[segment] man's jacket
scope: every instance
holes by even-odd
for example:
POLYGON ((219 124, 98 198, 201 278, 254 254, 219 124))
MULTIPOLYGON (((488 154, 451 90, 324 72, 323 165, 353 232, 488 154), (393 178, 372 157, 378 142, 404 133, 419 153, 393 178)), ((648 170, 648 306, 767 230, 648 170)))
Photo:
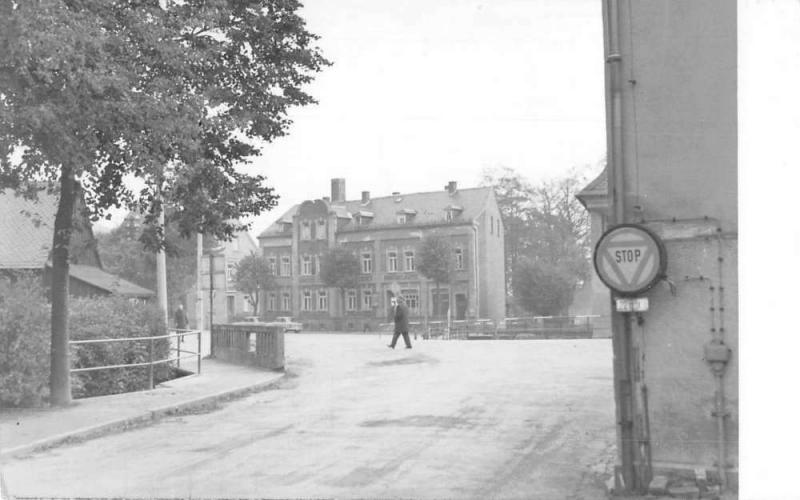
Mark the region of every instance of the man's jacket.
POLYGON ((402 303, 398 304, 395 310, 394 321, 395 327, 394 331, 397 333, 408 332, 409 328, 408 307, 402 303))

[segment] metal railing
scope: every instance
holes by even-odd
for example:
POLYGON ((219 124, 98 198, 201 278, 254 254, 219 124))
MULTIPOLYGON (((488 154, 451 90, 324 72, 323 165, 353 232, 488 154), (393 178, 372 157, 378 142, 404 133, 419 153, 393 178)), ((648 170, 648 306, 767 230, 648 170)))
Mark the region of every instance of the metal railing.
POLYGON ((148 389, 154 389, 154 366, 161 364, 176 361, 179 368, 181 359, 196 359, 197 369, 197 374, 201 374, 201 346, 202 338, 200 330, 183 330, 169 329, 177 333, 158 336, 78 340, 69 341, 70 346, 90 344, 122 342, 136 342, 149 341, 148 361, 144 362, 87 367, 70 369, 70 374, 101 370, 145 366, 149 366, 148 389), (177 352, 177 356, 158 360, 154 360, 155 340, 176 338, 176 347, 170 346, 168 353, 177 352), (197 352, 180 349, 184 336, 197 335, 197 352))

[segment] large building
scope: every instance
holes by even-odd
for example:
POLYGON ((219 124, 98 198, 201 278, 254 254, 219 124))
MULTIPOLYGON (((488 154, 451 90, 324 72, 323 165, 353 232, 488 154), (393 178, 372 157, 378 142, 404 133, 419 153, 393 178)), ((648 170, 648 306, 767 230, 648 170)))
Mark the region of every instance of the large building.
POLYGON ((263 316, 269 319, 279 316, 292 316, 305 324, 306 329, 339 329, 348 330, 370 328, 386 321, 390 298, 398 293, 406 298, 413 321, 432 319, 453 319, 483 318, 501 321, 505 310, 504 260, 504 230, 493 190, 489 187, 458 189, 456 182, 451 182, 441 191, 418 193, 394 193, 390 196, 371 198, 369 191, 363 191, 359 200, 346 200, 344 179, 331 179, 331 197, 305 201, 291 208, 259 235, 260 248, 277 275, 278 287, 265 293, 263 316), (449 284, 436 285, 416 271, 416 260, 422 238, 431 234, 445 237, 452 246, 452 277, 449 284), (359 286, 344 292, 325 286, 320 276, 320 259, 327 250, 334 247, 346 247, 357 256, 360 265, 359 286))

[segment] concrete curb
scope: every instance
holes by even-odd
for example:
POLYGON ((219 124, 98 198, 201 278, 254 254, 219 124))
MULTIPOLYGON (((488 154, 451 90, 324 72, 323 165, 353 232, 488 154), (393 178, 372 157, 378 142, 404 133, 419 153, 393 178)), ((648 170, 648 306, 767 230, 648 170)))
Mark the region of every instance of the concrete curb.
POLYGON ((162 418, 208 407, 226 401, 243 397, 249 394, 270 389, 279 384, 286 376, 285 372, 273 379, 232 389, 220 391, 213 394, 178 403, 165 405, 154 409, 145 409, 138 415, 116 419, 48 437, 27 444, 4 450, 0 450, 0 462, 23 454, 56 447, 73 442, 78 442, 103 436, 112 433, 153 424, 162 418))

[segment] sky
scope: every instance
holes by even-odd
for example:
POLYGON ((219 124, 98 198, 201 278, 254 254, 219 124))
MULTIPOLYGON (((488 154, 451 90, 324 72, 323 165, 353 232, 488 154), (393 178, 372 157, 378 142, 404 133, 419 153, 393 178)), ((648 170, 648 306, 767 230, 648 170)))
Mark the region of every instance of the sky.
POLYGON ((265 146, 262 154, 245 171, 263 174, 281 197, 277 208, 253 220, 252 234, 257 235, 295 203, 330 195, 330 178, 345 177, 348 200, 360 198, 361 191, 369 191, 373 197, 399 193, 441 190, 448 181, 457 181, 460 187, 478 186, 484 168, 512 167, 534 181, 562 175, 572 167, 599 164, 605 155, 605 137, 602 17, 600 0, 407 0, 403 1, 349 0, 305 0, 302 12, 310 31, 322 37, 317 43, 333 66, 324 69, 307 89, 320 103, 293 110, 290 134, 265 146))

